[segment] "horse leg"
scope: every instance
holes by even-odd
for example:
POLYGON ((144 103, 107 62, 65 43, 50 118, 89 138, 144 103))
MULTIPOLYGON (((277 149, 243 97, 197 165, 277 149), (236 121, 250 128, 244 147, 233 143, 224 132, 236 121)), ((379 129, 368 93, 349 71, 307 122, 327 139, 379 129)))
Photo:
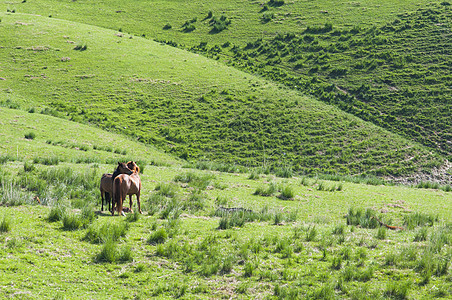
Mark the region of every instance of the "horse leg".
POLYGON ((101 190, 101 208, 102 206, 101 211, 103 211, 104 197, 104 192, 105 191, 101 190))
POLYGON ((107 204, 108 202, 108 209, 110 212, 111 208, 110 210, 111 197, 110 193, 106 192, 105 193, 105 199, 107 204))
POLYGON ((132 206, 133 204, 132 199, 132 195, 129 195, 129 202, 130 212, 133 213, 132 206))
POLYGON ((123 201, 125 200, 125 196, 127 195, 123 195, 123 193, 122 188, 119 194, 118 212, 118 215, 126 216, 125 215, 123 211, 123 201))
POLYGON ((136 195, 137 197, 137 202, 139 213, 142 214, 142 212, 140 202, 140 192, 139 191, 136 195))

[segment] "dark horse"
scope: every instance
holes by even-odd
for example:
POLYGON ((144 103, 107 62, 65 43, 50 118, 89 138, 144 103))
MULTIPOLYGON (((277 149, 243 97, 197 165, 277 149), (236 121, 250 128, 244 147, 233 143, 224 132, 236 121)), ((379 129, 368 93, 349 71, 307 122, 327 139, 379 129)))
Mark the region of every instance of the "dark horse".
POLYGON ((104 195, 105 197, 106 203, 108 203, 108 208, 110 211, 110 200, 112 195, 113 187, 113 178, 120 174, 126 174, 131 175, 133 172, 127 165, 126 163, 122 163, 118 162, 118 165, 113 174, 107 173, 103 174, 100 183, 100 189, 102 202, 102 206, 101 211, 103 211, 104 199, 104 195))
POLYGON ((136 194, 139 213, 142 214, 140 202, 141 182, 139 175, 140 170, 136 163, 132 161, 127 163, 127 167, 134 172, 130 175, 124 174, 120 174, 113 179, 113 188, 112 215, 114 215, 115 209, 115 205, 119 215, 120 214, 124 215, 123 208, 123 203, 127 195, 129 195, 130 210, 132 213, 132 195, 136 194))

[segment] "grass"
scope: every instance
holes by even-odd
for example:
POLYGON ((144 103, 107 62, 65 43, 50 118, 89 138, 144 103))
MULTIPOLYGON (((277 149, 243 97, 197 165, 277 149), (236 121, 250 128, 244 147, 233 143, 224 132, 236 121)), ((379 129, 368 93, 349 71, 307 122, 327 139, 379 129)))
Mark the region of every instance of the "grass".
MULTIPOLYGON (((332 41, 365 34, 355 23, 359 20, 382 27, 393 21, 395 14, 415 7, 418 2, 370 1, 332 5, 330 1, 318 1, 315 9, 306 2, 271 1, 265 8, 272 17, 263 25, 259 4, 251 2, 216 2, 211 14, 197 2, 177 5, 184 14, 148 6, 152 13, 170 11, 174 14, 145 23, 158 29, 155 33, 134 17, 146 11, 140 3, 132 7, 119 0, 113 14, 124 24, 112 22, 100 8, 94 16, 83 1, 70 2, 71 11, 57 1, 44 0, 11 4, 0 13, 0 54, 0 62, 7 73, 0 81, 1 120, 0 133, 0 215, 9 229, 0 234, 0 268, 3 276, 0 297, 57 298, 290 298, 450 298, 451 208, 451 195, 446 189, 385 185, 373 174, 402 174, 435 168, 440 160, 428 149, 279 85, 198 56, 152 42, 137 36, 176 38, 188 45, 217 49, 246 47, 250 37, 257 40, 263 34, 250 23, 265 27, 273 45, 281 38, 271 33, 286 28, 305 30, 302 45, 324 45, 323 35, 330 35, 332 41), (142 182, 143 215, 131 214, 124 218, 99 211, 98 181, 103 173, 111 172, 118 161, 146 161, 142 182), (213 29, 207 20, 224 15, 231 22, 223 31, 204 35, 213 29), (67 18, 114 27, 115 31, 63 21, 67 18), (152 147, 151 142, 184 159, 202 160, 185 163, 152 147), (405 229, 394 231, 382 228, 375 218, 405 229), (183 24, 189 20, 197 29, 184 33, 183 24), (250 177, 252 164, 263 168, 250 177), (72 49, 79 43, 87 45, 84 51, 72 49), (278 197, 285 187, 292 197, 278 197), (142 63, 143 59, 153 65, 152 72, 142 63), (301 11, 314 17, 300 20, 301 11), (225 36, 240 38, 225 44, 225 36), (24 138, 30 131, 36 134, 32 140, 24 138), (310 177, 296 178, 299 173, 310 173, 310 177), (360 176, 339 177, 336 172, 360 176), (110 68, 113 56, 117 69, 110 68), (320 26, 315 16, 323 16, 320 26), (215 9, 221 4, 229 9, 215 9)), ((341 64, 329 69, 310 62, 332 60, 332 54, 314 50, 312 58, 303 55, 295 64, 319 78, 325 75, 338 82, 353 74, 341 64)), ((367 67, 369 74, 380 69, 378 58, 367 67)), ((405 63, 395 56, 393 73, 405 63)), ((156 6, 173 5, 163 1, 156 6)))
MULTIPOLYGON (((6 14, 1 25, 12 51, 27 56, 24 65, 7 80, 13 92, 0 94, 0 102, 7 107, 21 107, 29 112, 31 106, 39 108, 44 113, 69 119, 81 123, 89 123, 110 131, 123 133, 136 140, 157 146, 183 159, 196 160, 203 159, 220 162, 217 168, 237 169, 241 166, 269 166, 278 176, 289 177, 301 173, 312 174, 316 173, 407 176, 422 169, 429 170, 442 165, 443 157, 429 155, 428 149, 343 112, 339 108, 327 105, 293 90, 280 88, 277 84, 224 65, 210 59, 137 37, 130 39, 130 35, 120 37, 111 31, 78 23, 73 28, 70 22, 54 18, 17 14, 6 14), (38 37, 31 34, 31 26, 14 24, 33 24, 33 28, 48 28, 48 22, 53 23, 47 34, 38 37), (138 63, 140 57, 147 57, 149 54, 155 69, 151 72, 138 63), (90 46, 84 51, 73 51, 75 37, 79 37, 90 46), (129 116, 137 125, 121 126, 123 111, 128 111, 129 116), (53 58, 54 56, 71 57, 71 65, 53 58), (121 63, 109 64, 121 53, 125 54, 121 63), (41 71, 37 64, 46 69, 44 79, 34 75, 41 71), (27 88, 18 78, 27 78, 27 88), (130 92, 134 95, 134 102, 128 102, 130 92), (19 34, 5 34, 17 28, 19 34), (54 95, 52 101, 45 100, 48 94, 54 95), (85 93, 75 93, 75 88, 83 89, 85 93), (255 128, 259 134, 250 134, 251 128, 255 128), (35 61, 34 65, 27 66, 28 61, 35 61), (175 67, 168 73, 168 65, 175 67), (406 157, 417 157, 413 161, 406 157), (116 88, 126 85, 127 89, 116 88)), ((76 146, 74 150, 81 159, 96 159, 98 163, 106 162, 95 155, 94 145, 120 150, 100 156, 121 157, 125 147, 98 143, 94 138, 90 144, 76 146)), ((52 146, 56 140, 50 136, 43 136, 36 129, 36 138, 27 142, 53 141, 42 148, 51 153, 74 142, 66 141, 59 146, 52 146)), ((8 59, 1 63, 12 68, 13 61, 8 59)), ((9 150, 17 156, 17 148, 9 150)), ((233 23, 225 31, 232 31, 233 23)), ((31 113, 36 118, 39 114, 31 113)))

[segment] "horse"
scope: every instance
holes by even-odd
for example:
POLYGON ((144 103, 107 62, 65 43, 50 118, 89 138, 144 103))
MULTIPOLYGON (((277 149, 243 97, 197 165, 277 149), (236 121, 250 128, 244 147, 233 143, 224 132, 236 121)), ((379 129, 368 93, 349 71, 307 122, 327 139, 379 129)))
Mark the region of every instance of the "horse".
POLYGON ((110 206, 112 193, 113 183, 113 176, 116 176, 115 177, 120 174, 126 174, 130 175, 134 172, 130 169, 129 169, 126 163, 122 163, 118 162, 118 165, 113 174, 107 173, 103 174, 101 178, 100 185, 101 198, 102 202, 102 206, 101 211, 103 211, 104 199, 104 195, 105 197, 106 203, 108 203, 108 208, 110 211, 110 206))
POLYGON ((114 215, 115 210, 115 206, 117 206, 116 210, 118 211, 118 214, 124 215, 123 208, 123 203, 127 195, 129 195, 130 212, 132 212, 132 195, 136 195, 139 213, 142 214, 141 206, 140 202, 141 184, 141 180, 139 176, 140 169, 135 162, 129 161, 127 164, 128 168, 134 172, 130 175, 124 174, 120 174, 115 178, 113 180, 113 194, 112 215, 114 215))

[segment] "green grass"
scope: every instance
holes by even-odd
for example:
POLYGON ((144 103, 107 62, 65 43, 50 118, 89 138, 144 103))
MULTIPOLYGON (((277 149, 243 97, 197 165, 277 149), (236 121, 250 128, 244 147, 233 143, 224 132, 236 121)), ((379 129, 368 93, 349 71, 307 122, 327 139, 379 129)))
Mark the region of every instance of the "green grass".
MULTIPOLYGON (((3 34, 0 43, 9 45, 0 49, 3 65, 8 69, 15 68, 0 85, 7 85, 0 94, 0 101, 6 107, 19 107, 28 111, 36 110, 30 117, 39 118, 38 112, 70 119, 77 122, 94 124, 109 131, 127 134, 133 140, 155 145, 181 158, 192 160, 203 158, 236 165, 270 167, 280 176, 289 177, 296 173, 325 173, 395 175, 409 175, 423 168, 428 169, 442 164, 441 158, 429 155, 429 150, 325 104, 303 95, 296 91, 283 88, 278 84, 237 70, 216 61, 141 38, 115 35, 114 31, 62 20, 15 13, 3 15, 0 29, 3 34), (84 51, 73 51, 74 43, 81 39, 90 46, 84 51), (153 66, 152 70, 140 62, 144 58, 153 66), (19 56, 23 64, 15 65, 14 56, 19 56), (39 28, 47 33, 38 35, 33 32, 39 28), (415 160, 407 159, 414 156, 420 158, 415 160)), ((81 162, 103 162, 95 152, 111 157, 134 156, 134 152, 123 143, 113 144, 94 138, 88 143, 78 143, 65 139, 56 139, 50 135, 44 135, 36 128, 36 139, 23 141, 24 146, 36 142, 47 142, 42 149, 51 149, 41 163, 53 163, 50 154, 62 148, 74 149, 78 155, 71 158, 81 162), (120 151, 102 151, 109 148, 120 151)), ((12 155, 24 155, 28 151, 8 147, 12 155)), ((26 135, 30 128, 21 128, 26 135)))
MULTIPOLYGON (((95 12, 89 2, 31 1, 0 3, 0 67, 6 71, 0 80, 0 258, 1 285, 0 298, 243 298, 294 298, 331 299, 452 297, 450 260, 452 248, 451 193, 437 185, 422 184, 417 187, 392 185, 374 175, 417 175, 440 165, 442 158, 428 149, 285 87, 208 59, 138 37, 173 39, 192 48, 205 41, 232 49, 236 43, 244 54, 247 43, 266 36, 269 44, 276 44, 275 32, 292 32, 304 42, 327 44, 330 30, 358 31, 354 25, 383 27, 392 23, 399 13, 418 8, 419 1, 316 2, 270 1, 266 7, 253 2, 220 1, 213 3, 134 3, 115 1, 101 2, 95 12), (111 216, 109 212, 100 212, 99 178, 103 173, 112 172, 118 161, 136 160, 147 171, 141 175, 143 215, 111 216), (226 27, 215 29, 211 20, 224 16, 226 27), (405 228, 396 232, 380 226, 375 217, 387 224, 405 228), (80 24, 87 21, 116 31, 80 24), (189 32, 182 30, 185 22, 195 28, 189 32), (170 154, 194 161, 185 164, 170 154), (170 153, 164 153, 148 144, 154 144, 170 153), (362 175, 342 177, 336 173, 362 175), (295 177, 300 173, 312 176, 295 177), (262 22, 264 12, 269 18, 262 22), (263 169, 246 168, 257 165, 263 169)), ((310 63, 321 53, 314 52, 313 57, 295 64, 319 78, 326 76, 339 83, 352 74, 344 62, 327 69, 310 63)), ((401 31, 391 37, 395 41, 405 33, 401 31)), ((334 42, 340 35, 331 35, 329 41, 334 42)), ((408 63, 395 59, 394 66, 408 63)), ((364 30, 355 34, 366 39, 364 30)), ((404 26, 405 19, 393 26, 404 26)))

